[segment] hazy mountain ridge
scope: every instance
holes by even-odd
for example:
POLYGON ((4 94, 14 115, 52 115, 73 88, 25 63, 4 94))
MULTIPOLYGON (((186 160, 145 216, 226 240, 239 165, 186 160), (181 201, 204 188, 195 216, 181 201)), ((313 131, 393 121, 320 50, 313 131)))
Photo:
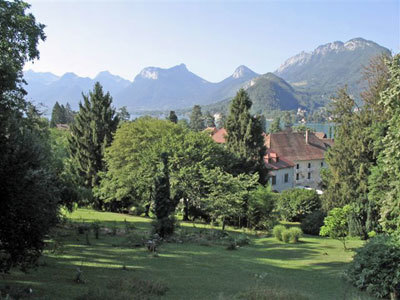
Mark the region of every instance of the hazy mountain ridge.
POLYGON ((274 73, 278 76, 284 79, 301 91, 309 93, 314 102, 324 105, 329 99, 331 95, 337 91, 337 89, 347 85, 351 94, 357 98, 363 88, 362 77, 362 69, 369 64, 370 59, 382 53, 390 55, 390 51, 374 42, 360 38, 356 38, 345 42, 337 41, 319 46, 313 52, 302 52, 286 60, 274 73))
POLYGON ((130 81, 112 74, 107 71, 101 72, 94 78, 83 78, 71 73, 67 73, 60 77, 50 73, 38 73, 31 71, 25 71, 25 78, 27 82, 28 99, 32 99, 36 102, 43 102, 51 109, 56 100, 62 103, 69 102, 75 109, 82 98, 82 92, 86 93, 93 88, 94 82, 99 81, 103 86, 105 91, 110 91, 116 107, 127 106, 130 111, 151 110, 164 110, 189 108, 196 104, 214 108, 222 108, 236 93, 238 89, 243 88, 247 89, 254 103, 254 111, 295 109, 299 107, 311 109, 327 104, 331 96, 341 87, 347 84, 349 92, 357 98, 363 87, 361 80, 363 67, 368 65, 371 58, 383 53, 390 55, 390 51, 374 42, 360 38, 356 38, 345 42, 337 41, 319 46, 311 52, 302 52, 288 59, 273 73, 268 73, 260 75, 242 65, 235 69, 231 76, 217 83, 210 82, 189 71, 184 63, 170 68, 146 67, 130 81))

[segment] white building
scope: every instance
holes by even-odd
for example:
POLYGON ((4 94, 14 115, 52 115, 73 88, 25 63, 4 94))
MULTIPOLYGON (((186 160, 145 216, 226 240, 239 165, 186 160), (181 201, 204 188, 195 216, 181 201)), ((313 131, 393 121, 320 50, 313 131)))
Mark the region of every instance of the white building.
MULTIPOLYGON (((333 145, 333 140, 324 138, 324 134, 308 132, 294 132, 290 130, 266 135, 265 141, 268 151, 268 160, 272 162, 269 166, 271 170, 269 173, 277 178, 271 177, 270 181, 273 189, 279 191, 293 187, 300 186, 318 189, 321 181, 320 172, 322 168, 326 167, 324 156, 330 145, 333 145), (283 161, 288 165, 292 165, 292 182, 283 182, 283 186, 280 178, 289 168, 280 168, 275 171, 274 164, 273 155, 277 156, 279 161, 283 161)), ((290 181, 291 176, 288 177, 290 181)))

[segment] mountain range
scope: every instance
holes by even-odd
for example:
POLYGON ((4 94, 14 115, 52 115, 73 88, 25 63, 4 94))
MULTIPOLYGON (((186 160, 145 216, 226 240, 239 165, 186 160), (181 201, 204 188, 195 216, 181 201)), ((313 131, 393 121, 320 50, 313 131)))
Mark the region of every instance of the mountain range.
POLYGON ((82 98, 82 92, 86 93, 93 88, 94 83, 98 81, 102 84, 105 91, 109 91, 112 96, 116 107, 127 106, 129 111, 181 109, 191 107, 196 104, 214 108, 226 109, 230 99, 234 96, 238 89, 243 87, 247 90, 253 102, 253 111, 258 112, 269 110, 292 110, 298 107, 312 109, 325 105, 338 88, 347 84, 350 92, 357 98, 363 87, 361 79, 363 67, 367 65, 371 58, 382 53, 390 55, 389 50, 373 42, 360 38, 355 38, 344 43, 338 41, 319 46, 313 52, 303 52, 288 59, 273 73, 258 74, 243 65, 238 67, 231 76, 217 83, 210 82, 189 71, 186 65, 182 64, 166 69, 151 67, 144 68, 132 81, 127 80, 106 71, 100 73, 94 78, 80 77, 73 73, 67 73, 60 77, 50 73, 39 73, 28 70, 24 75, 27 85, 28 98, 38 103, 42 103, 50 109, 56 101, 63 103, 69 102, 75 110, 82 98))

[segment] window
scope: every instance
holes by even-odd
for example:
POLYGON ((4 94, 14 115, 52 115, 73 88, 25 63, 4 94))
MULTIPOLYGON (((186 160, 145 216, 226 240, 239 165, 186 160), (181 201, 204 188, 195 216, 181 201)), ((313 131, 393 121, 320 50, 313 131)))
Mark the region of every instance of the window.
POLYGON ((296 180, 299 180, 299 173, 297 173, 296 176, 296 180))
POLYGON ((272 176, 271 179, 272 185, 276 185, 276 176, 272 176))
POLYGON ((324 166, 324 162, 321 162, 321 167, 323 167, 324 166))
POLYGON ((311 179, 311 173, 309 171, 308 175, 308 179, 311 179))
POLYGON ((287 172, 284 176, 284 182, 287 183, 289 178, 288 179, 289 175, 287 172))
POLYGON ((308 168, 311 168, 311 163, 308 163, 308 168))
POLYGON ((299 169, 299 164, 297 164, 296 167, 296 169, 299 169))

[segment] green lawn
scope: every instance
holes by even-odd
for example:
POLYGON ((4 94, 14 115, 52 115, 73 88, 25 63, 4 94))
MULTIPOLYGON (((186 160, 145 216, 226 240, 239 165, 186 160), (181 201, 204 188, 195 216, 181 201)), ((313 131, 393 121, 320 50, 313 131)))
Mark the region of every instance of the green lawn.
MULTIPOLYGON (((304 237, 299 244, 284 244, 271 237, 259 237, 246 232, 251 239, 251 244, 232 251, 227 250, 222 242, 213 241, 207 242, 201 238, 199 243, 195 238, 190 242, 180 240, 162 245, 157 256, 149 253, 145 247, 132 247, 127 241, 127 234, 123 232, 126 225, 124 220, 135 226, 130 235, 148 235, 151 219, 110 213, 102 213, 84 209, 80 209, 68 215, 69 222, 62 228, 58 229, 57 239, 62 246, 55 251, 46 250, 41 260, 41 267, 26 274, 15 271, 3 278, 1 285, 18 285, 31 287, 34 291, 29 298, 36 299, 73 299, 97 288, 103 291, 112 288, 109 281, 117 282, 123 279, 131 280, 144 279, 159 283, 169 288, 162 299, 229 299, 249 290, 272 289, 295 295, 294 299, 302 296, 306 299, 371 299, 366 294, 358 292, 342 279, 342 274, 354 253, 350 251, 344 251, 341 243, 331 239, 315 237, 304 237), (88 246, 85 234, 79 234, 72 224, 93 222, 98 221, 101 226, 111 228, 115 234, 102 232, 98 241, 94 237, 94 233, 90 232, 88 246), (79 284, 74 282, 77 267, 81 267, 85 284, 79 284)), ((204 235, 217 230, 203 225, 186 223, 178 230, 194 237, 204 235)), ((353 240, 348 243, 349 248, 361 246, 362 241, 353 240)), ((230 235, 237 236, 242 231, 231 231, 230 235)), ((49 246, 54 249, 54 242, 49 246)))

